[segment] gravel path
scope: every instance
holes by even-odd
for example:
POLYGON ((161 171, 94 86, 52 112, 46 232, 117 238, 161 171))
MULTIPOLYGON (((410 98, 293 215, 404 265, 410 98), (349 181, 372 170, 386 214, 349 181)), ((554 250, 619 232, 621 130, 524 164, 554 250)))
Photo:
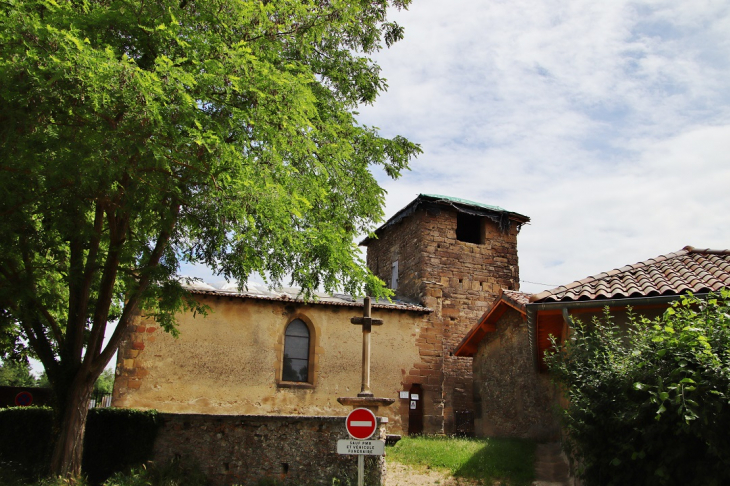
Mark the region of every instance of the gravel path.
MULTIPOLYGON (((431 469, 427 467, 409 466, 393 461, 388 461, 385 486, 473 486, 481 484, 477 481, 460 478, 453 478, 448 471, 442 471, 431 469)), ((551 443, 547 444, 539 444, 536 451, 536 459, 535 464, 536 478, 532 486, 566 486, 573 484, 569 477, 569 470, 567 462, 563 454, 559 443, 551 443)), ((501 484, 497 482, 494 486, 501 484)))
POLYGON ((453 478, 447 471, 440 471, 422 467, 407 466, 390 460, 387 464, 387 472, 385 486, 474 486, 480 483, 470 480, 453 478))

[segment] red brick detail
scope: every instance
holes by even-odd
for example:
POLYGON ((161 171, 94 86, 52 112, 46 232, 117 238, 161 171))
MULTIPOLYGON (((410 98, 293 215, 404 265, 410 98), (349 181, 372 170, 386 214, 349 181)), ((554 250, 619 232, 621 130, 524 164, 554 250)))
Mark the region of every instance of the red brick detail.
POLYGON ((132 348, 136 350, 144 350, 145 346, 143 342, 133 342, 132 344, 132 348))
POLYGON ((149 371, 145 369, 141 368, 137 368, 134 373, 136 377, 141 378, 143 378, 149 375, 149 371))

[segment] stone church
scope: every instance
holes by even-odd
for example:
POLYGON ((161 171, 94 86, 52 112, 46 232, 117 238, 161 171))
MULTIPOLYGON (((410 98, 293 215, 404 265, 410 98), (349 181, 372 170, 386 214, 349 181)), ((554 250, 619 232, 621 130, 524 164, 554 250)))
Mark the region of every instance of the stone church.
MULTIPOLYGON (((362 330, 349 319, 362 314, 363 302, 346 295, 318 295, 315 301, 303 302, 297 289, 268 290, 250 286, 246 291, 197 285, 189 290, 212 310, 206 317, 181 314, 178 319, 180 334, 178 339, 162 331, 152 318, 141 314, 129 328, 118 355, 113 406, 156 409, 164 412, 233 415, 346 415, 350 409, 337 402, 338 397, 353 397, 360 391, 362 330)), ((380 409, 377 414, 388 418, 390 434, 467 432, 473 419, 472 358, 452 355, 458 345, 503 289, 519 290, 517 235, 530 218, 498 207, 446 196, 421 194, 360 244, 367 248, 367 265, 396 292, 392 302, 374 302, 371 315, 385 323, 372 329, 371 384, 376 396, 396 399, 392 406, 380 409)))

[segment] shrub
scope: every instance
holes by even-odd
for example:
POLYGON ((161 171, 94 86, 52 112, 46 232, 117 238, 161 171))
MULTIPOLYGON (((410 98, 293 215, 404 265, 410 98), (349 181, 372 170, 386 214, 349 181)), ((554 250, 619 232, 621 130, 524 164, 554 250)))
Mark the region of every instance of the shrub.
POLYGON ((51 450, 52 410, 48 407, 32 407, 16 407, 0 409, 0 463, 6 475, 11 473, 20 477, 40 476, 46 474, 46 466, 50 458, 51 450))
POLYGON ((631 315, 628 331, 623 331, 613 324, 607 310, 603 321, 596 320, 590 325, 577 323, 563 349, 547 357, 554 378, 563 388, 570 403, 563 413, 566 449, 580 462, 579 474, 587 485, 711 485, 730 484, 730 314, 730 291, 723 290, 719 297, 711 294, 704 301, 691 295, 683 297, 654 321, 631 315))
MULTIPOLYGON (((149 460, 152 456, 153 447, 160 420, 157 412, 109 408, 98 408, 90 410, 87 422, 82 470, 91 484, 99 484, 117 471, 123 471, 149 460)), ((45 407, 17 408, 0 409, 0 465, 4 471, 25 478, 40 477, 46 474, 51 452, 52 436, 52 409, 45 407)))
POLYGON ((84 455, 82 465, 82 470, 92 484, 98 484, 111 476, 114 472, 126 470, 133 466, 139 465, 152 458, 154 442, 161 420, 156 411, 143 411, 130 409, 108 408, 98 408, 90 411, 87 422, 84 446, 84 455))
POLYGON ((103 486, 204 486, 208 484, 207 479, 196 462, 187 457, 183 459, 174 459, 163 465, 159 465, 151 462, 123 473, 116 473, 104 482, 103 486))

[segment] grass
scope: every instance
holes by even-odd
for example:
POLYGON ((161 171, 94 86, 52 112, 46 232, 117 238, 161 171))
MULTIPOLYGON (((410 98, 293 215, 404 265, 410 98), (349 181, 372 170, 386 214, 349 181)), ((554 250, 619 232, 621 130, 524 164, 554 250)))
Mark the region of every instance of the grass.
MULTIPOLYGON (((205 476, 194 461, 173 460, 165 464, 158 465, 154 463, 149 463, 132 469, 126 472, 115 474, 103 482, 102 486, 206 486, 208 483, 205 476)), ((0 486, 92 486, 84 477, 79 478, 74 481, 68 479, 48 477, 44 478, 29 478, 17 473, 11 465, 0 463, 0 486)))
POLYGON ((496 483, 513 486, 529 485, 534 478, 535 443, 528 440, 487 438, 460 438, 433 436, 405 437, 394 446, 387 449, 387 459, 408 465, 419 466, 428 466, 435 469, 447 470, 455 477, 482 481, 483 484, 492 485, 496 483))

